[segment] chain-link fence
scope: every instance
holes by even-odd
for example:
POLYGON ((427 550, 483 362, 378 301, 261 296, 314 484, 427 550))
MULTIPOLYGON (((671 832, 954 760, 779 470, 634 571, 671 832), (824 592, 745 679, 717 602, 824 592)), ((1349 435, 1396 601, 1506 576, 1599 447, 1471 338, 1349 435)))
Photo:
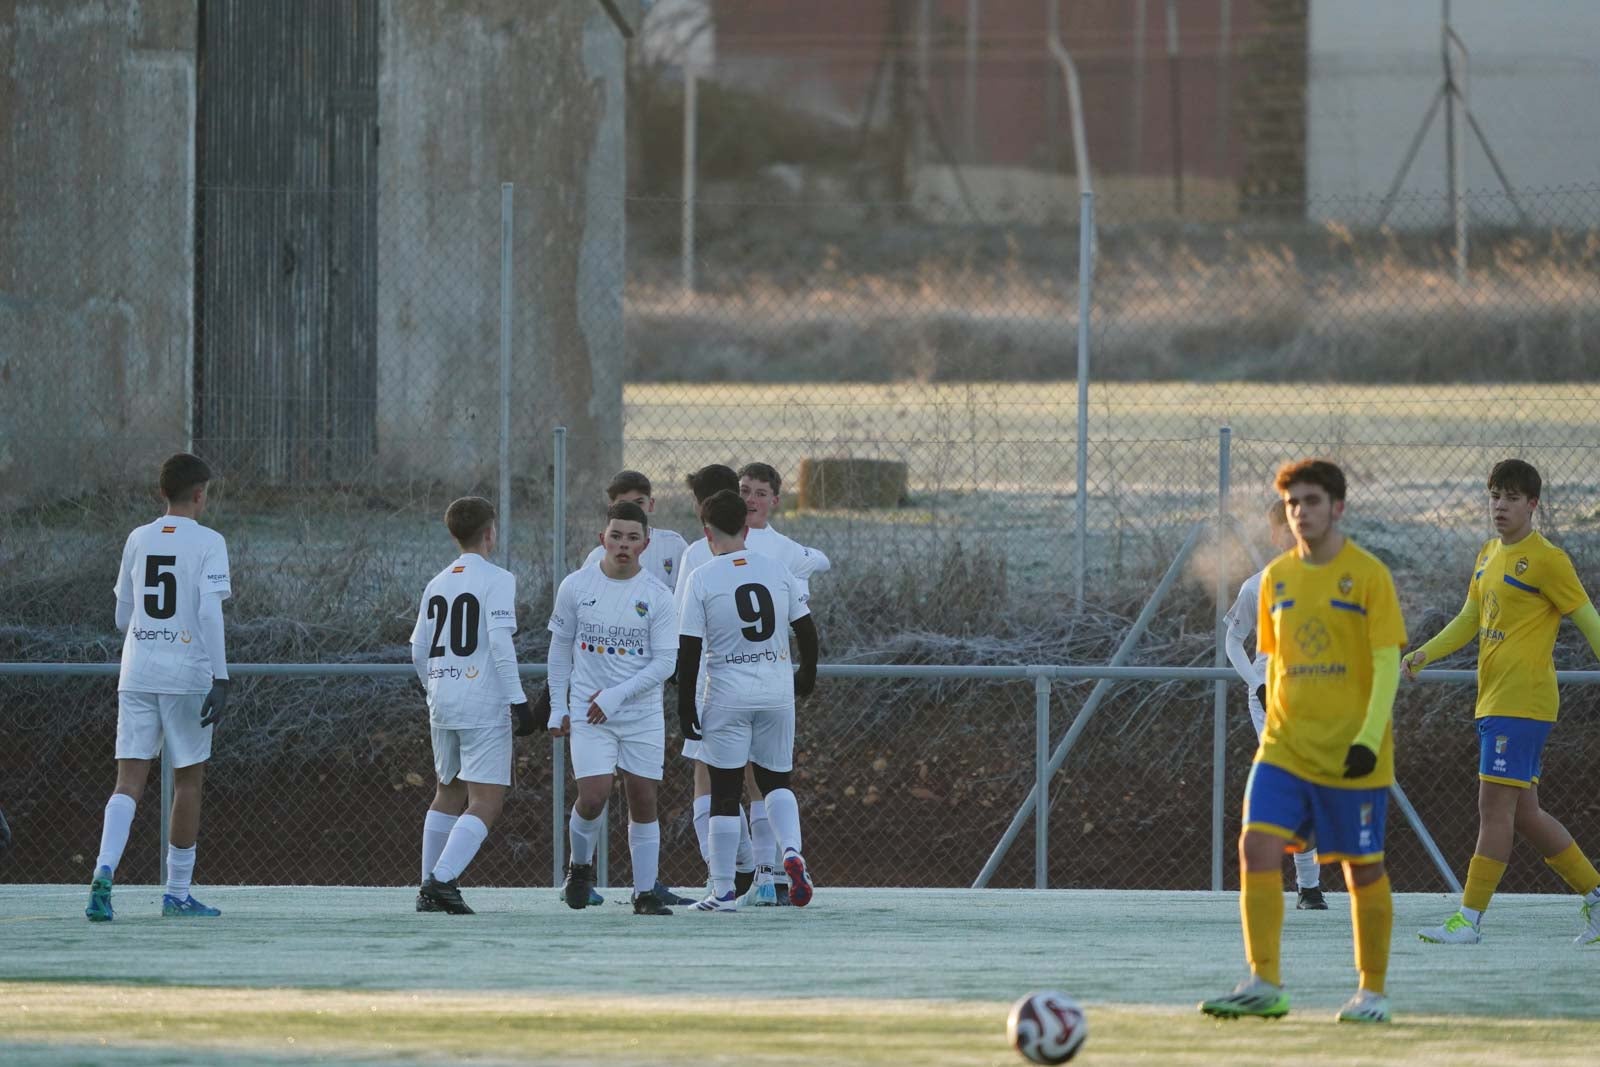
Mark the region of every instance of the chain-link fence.
MULTIPOLYGON (((683 288, 676 245, 682 202, 646 200, 595 206, 630 243, 553 255, 535 216, 516 212, 503 245, 502 193, 331 192, 87 186, 74 221, 35 233, 44 268, 13 279, 4 308, 6 503, 0 534, 0 660, 114 661, 110 589, 123 535, 156 506, 147 486, 162 455, 190 443, 223 473, 207 519, 229 538, 235 578, 229 656, 239 662, 401 662, 421 585, 452 553, 439 518, 450 497, 477 490, 501 501, 521 603, 520 655, 542 661, 551 581, 588 550, 608 471, 626 463, 657 480, 658 523, 695 533, 682 475, 706 462, 771 461, 786 477, 782 529, 834 559, 813 590, 828 663, 1104 663, 1191 524, 1216 512, 1216 427, 1233 427, 1233 513, 1254 518, 1283 458, 1325 452, 1351 473, 1350 530, 1394 568, 1413 637, 1427 636, 1455 611, 1484 522, 1481 486, 1493 460, 1521 454, 1546 475, 1541 521, 1594 585, 1600 502, 1596 441, 1597 188, 1481 194, 1463 279, 1436 198, 1401 198, 1378 227, 1379 201, 1317 203, 1299 222, 1237 202, 1225 222, 1177 226, 1114 196, 1097 206, 1088 418, 1085 605, 1073 602, 1077 466, 1078 202, 1069 195, 1012 220, 933 221, 907 204, 771 199, 701 204, 696 287, 683 288), (553 561, 549 427, 571 422, 574 447, 565 558, 553 561), (511 352, 510 390, 501 387, 502 337, 511 352)), ((837 884, 967 884, 1031 784, 1031 691, 1025 683, 842 682, 810 706, 799 743, 820 874, 837 884)), ((411 689, 386 681, 256 679, 243 688, 210 776, 206 838, 212 880, 391 882, 406 878, 431 782, 421 706, 411 689)), ((1052 885, 1203 886, 1209 877, 1208 689, 1127 684, 1090 726, 1054 800, 1052 885)), ((115 697, 109 681, 0 681, 0 799, 29 848, 0 878, 82 879, 110 772, 115 697)), ((1472 740, 1464 691, 1439 686, 1402 697, 1401 776, 1457 869, 1471 850, 1472 740)), ((1142 663, 1210 664, 1215 569, 1239 580, 1253 565, 1247 551, 1200 553, 1139 651, 1142 663)), ((542 751, 519 763, 517 796, 476 878, 540 882, 550 853, 548 776, 542 751)), ((1600 813, 1576 789, 1599 744, 1593 690, 1573 690, 1547 762, 1546 800, 1584 841, 1600 833, 1600 813)), ((682 768, 663 785, 669 877, 698 881, 682 768)), ((1241 705, 1231 721, 1230 819, 1249 747, 1241 705)), ((1396 844, 1397 884, 1437 885, 1420 852, 1396 844)), ((1063 683, 1053 689, 1057 736, 1088 689, 1063 683)), ((1026 848, 1008 858, 995 884, 1030 882, 1026 848)), ((1569 639, 1557 662, 1580 666, 1588 653, 1569 639)))

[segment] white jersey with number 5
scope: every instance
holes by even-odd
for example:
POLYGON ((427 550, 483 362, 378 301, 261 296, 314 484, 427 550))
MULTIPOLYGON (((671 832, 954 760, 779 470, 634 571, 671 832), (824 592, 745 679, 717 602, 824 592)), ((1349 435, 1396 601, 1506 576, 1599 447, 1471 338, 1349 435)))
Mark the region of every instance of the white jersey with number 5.
POLYGON ((222 535, 190 518, 168 515, 133 530, 127 538, 114 591, 119 602, 132 606, 122 652, 118 691, 160 694, 207 693, 213 682, 213 650, 207 648, 200 626, 199 611, 202 597, 210 595, 225 599, 232 594, 226 545, 222 535))
POLYGON ((789 650, 789 624, 809 613, 806 595, 800 590, 800 583, 782 563, 746 549, 715 557, 687 575, 679 626, 679 634, 702 638, 705 668, 709 676, 708 701, 712 706, 750 708, 781 708, 794 704, 793 673, 789 650))
MULTIPOLYGON (((679 573, 679 564, 686 547, 686 540, 673 530, 651 526, 649 530, 649 542, 645 549, 638 557, 640 567, 653 576, 671 591, 676 589, 679 573)), ((598 566, 605 553, 604 546, 596 545, 585 560, 583 567, 598 566)))
POLYGON ((509 678, 497 666, 491 651, 491 631, 516 632, 515 576, 475 553, 464 554, 427 583, 412 636, 413 659, 423 673, 432 726, 447 729, 465 729, 509 724, 509 705, 526 700, 516 679, 514 655, 509 678))

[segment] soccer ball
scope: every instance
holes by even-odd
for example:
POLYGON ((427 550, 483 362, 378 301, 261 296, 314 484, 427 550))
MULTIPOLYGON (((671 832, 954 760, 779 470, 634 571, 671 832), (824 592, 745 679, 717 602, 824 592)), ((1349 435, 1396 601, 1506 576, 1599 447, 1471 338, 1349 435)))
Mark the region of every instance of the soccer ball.
POLYGON ((1087 1036, 1087 1023, 1081 1006, 1071 997, 1057 991, 1039 991, 1024 996, 1013 1005, 1007 1021, 1007 1036, 1012 1047, 1025 1059, 1038 1064, 1062 1064, 1072 1059, 1082 1046, 1087 1036))

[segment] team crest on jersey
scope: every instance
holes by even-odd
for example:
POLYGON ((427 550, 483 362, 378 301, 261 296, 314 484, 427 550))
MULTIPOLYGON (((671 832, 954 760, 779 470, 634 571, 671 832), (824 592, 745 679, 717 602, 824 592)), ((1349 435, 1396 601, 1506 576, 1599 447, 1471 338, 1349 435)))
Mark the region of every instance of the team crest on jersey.
POLYGON ((635 602, 634 607, 635 611, 641 618, 647 616, 649 610, 649 606, 647 602, 641 600, 635 602))
POLYGON ((1496 735, 1494 743, 1494 750, 1496 754, 1503 755, 1507 750, 1509 739, 1507 735, 1496 735))
POLYGON ((669 575, 673 572, 675 563, 669 558, 662 561, 662 567, 665 573, 669 575))
POLYGON ((1348 596, 1352 592, 1354 583, 1351 575, 1347 573, 1339 578, 1338 587, 1342 595, 1348 596))
POLYGON ((1514 566, 1514 571, 1516 575, 1520 576, 1524 574, 1528 568, 1529 564, 1529 557, 1523 556, 1517 560, 1514 566))

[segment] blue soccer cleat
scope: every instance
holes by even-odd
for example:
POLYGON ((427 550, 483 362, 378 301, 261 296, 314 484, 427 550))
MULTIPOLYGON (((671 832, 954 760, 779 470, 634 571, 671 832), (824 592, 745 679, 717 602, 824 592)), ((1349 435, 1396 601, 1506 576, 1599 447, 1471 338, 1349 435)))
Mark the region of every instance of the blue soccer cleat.
POLYGON ((96 871, 91 883, 89 900, 85 910, 86 917, 92 922, 108 922, 113 920, 114 914, 110 898, 113 884, 112 870, 108 867, 102 865, 96 871))
POLYGON ((685 897, 674 893, 671 889, 658 879, 652 892, 664 905, 671 906, 687 907, 697 902, 694 898, 685 897))
POLYGON ((162 917, 218 917, 221 913, 219 909, 205 905, 191 895, 180 900, 170 894, 164 894, 162 901, 162 917))

